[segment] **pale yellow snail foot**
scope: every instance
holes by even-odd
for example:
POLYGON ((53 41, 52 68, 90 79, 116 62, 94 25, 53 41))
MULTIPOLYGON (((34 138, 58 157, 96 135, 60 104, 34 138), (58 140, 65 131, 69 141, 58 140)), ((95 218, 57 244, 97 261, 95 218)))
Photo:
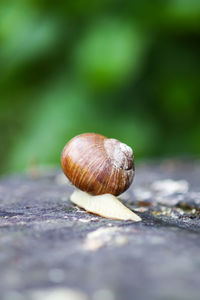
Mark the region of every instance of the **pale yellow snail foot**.
POLYGON ((71 202, 91 213, 99 215, 106 218, 120 220, 130 220, 136 222, 141 221, 141 218, 121 203, 115 196, 110 194, 106 194, 94 196, 87 193, 79 190, 75 190, 72 194, 70 198, 71 202))

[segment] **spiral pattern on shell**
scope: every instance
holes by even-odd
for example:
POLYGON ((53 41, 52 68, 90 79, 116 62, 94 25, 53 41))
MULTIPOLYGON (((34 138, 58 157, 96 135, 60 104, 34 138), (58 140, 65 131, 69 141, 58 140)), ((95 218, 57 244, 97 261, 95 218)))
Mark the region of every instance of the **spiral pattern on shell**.
POLYGON ((115 139, 109 139, 102 135, 93 133, 86 133, 77 136, 70 140, 65 146, 61 155, 61 164, 64 174, 67 176, 71 183, 81 190, 89 193, 93 195, 97 195, 109 193, 117 196, 127 190, 134 178, 134 161, 132 149, 128 146, 115 139))

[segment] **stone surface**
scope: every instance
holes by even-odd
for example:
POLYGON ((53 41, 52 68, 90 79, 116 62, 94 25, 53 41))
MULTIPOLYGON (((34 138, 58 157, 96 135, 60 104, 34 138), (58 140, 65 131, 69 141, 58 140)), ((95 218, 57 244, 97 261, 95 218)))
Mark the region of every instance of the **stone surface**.
POLYGON ((15 175, 0 179, 0 299, 7 300, 47 300, 83 300, 92 299, 96 300, 143 299, 200 299, 200 241, 199 237, 200 229, 200 165, 197 161, 193 162, 189 161, 184 163, 167 160, 160 163, 148 163, 137 167, 135 182, 127 192, 121 196, 122 201, 142 217, 143 221, 138 223, 108 220, 88 213, 76 207, 68 200, 73 188, 66 184, 66 180, 62 175, 60 170, 50 170, 34 172, 28 175, 15 175))

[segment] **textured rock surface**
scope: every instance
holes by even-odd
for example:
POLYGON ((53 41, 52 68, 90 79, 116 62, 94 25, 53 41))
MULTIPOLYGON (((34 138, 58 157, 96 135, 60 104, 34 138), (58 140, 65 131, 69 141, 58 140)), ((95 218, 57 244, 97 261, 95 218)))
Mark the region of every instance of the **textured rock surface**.
POLYGON ((135 181, 131 188, 121 197, 123 202, 143 218, 143 222, 137 223, 108 220, 85 212, 71 204, 68 199, 73 187, 67 185, 59 170, 42 172, 31 176, 24 176, 18 175, 0 179, 0 299, 7 300, 43 299, 54 300, 70 299, 83 300, 92 299, 96 300, 141 299, 200 299, 200 240, 199 236, 200 228, 200 164, 196 162, 179 163, 168 160, 159 164, 148 163, 137 168, 135 181))

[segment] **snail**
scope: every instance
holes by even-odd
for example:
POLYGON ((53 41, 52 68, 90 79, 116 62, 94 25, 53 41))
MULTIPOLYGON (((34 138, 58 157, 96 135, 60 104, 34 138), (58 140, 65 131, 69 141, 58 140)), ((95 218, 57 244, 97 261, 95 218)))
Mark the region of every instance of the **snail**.
POLYGON ((127 220, 139 221, 142 219, 134 213, 120 202, 116 197, 128 189, 133 180, 135 171, 133 152, 131 148, 125 144, 115 139, 109 139, 100 134, 92 133, 86 133, 73 137, 65 146, 61 155, 61 165, 64 173, 71 183, 78 189, 71 195, 70 200, 75 204, 90 212, 109 218, 127 220))

